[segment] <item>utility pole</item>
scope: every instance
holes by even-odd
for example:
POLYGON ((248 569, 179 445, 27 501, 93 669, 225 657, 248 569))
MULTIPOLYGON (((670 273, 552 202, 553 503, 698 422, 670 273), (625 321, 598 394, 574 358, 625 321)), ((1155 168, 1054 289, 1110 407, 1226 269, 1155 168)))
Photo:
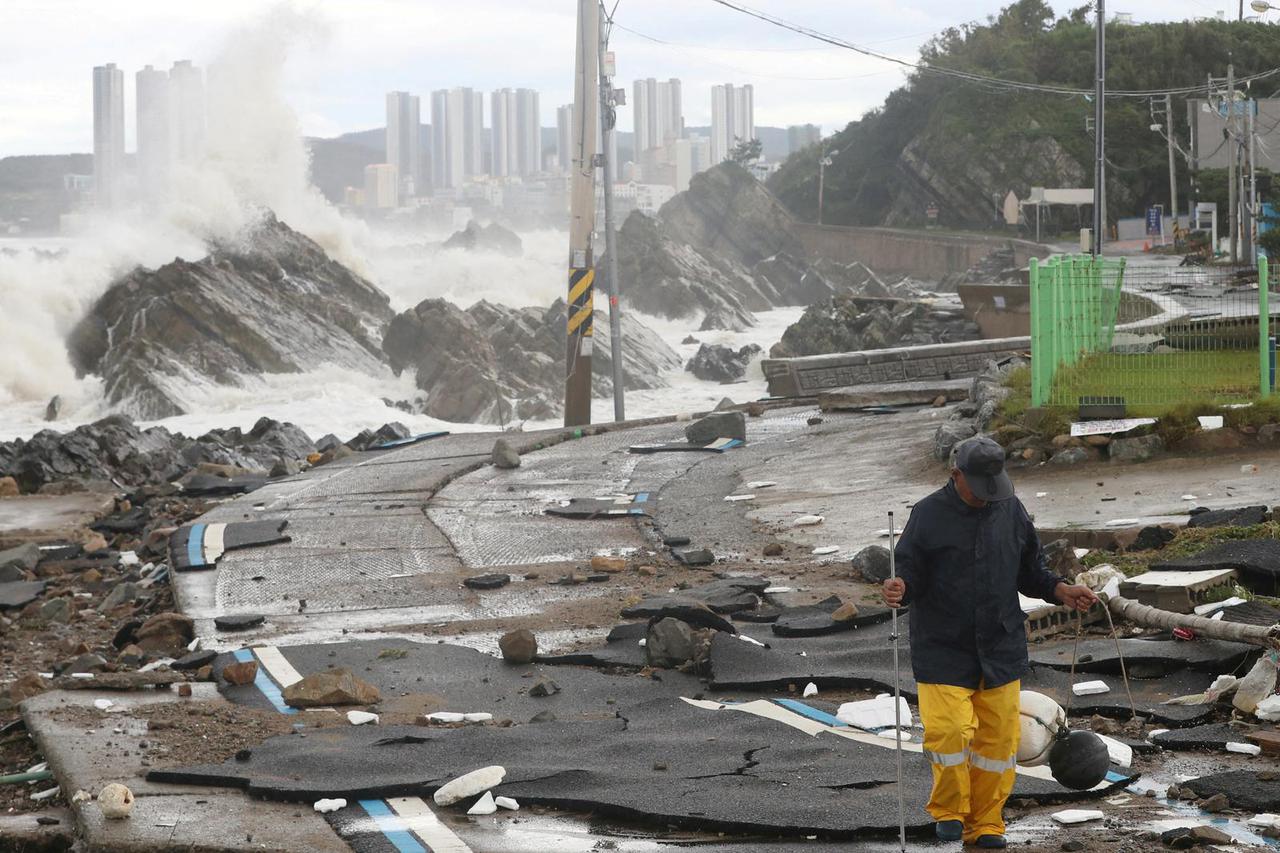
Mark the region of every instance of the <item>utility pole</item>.
POLYGON ((1173 233, 1177 234, 1178 218, 1178 207, 1176 177, 1176 168, 1172 105, 1172 96, 1166 93, 1165 98, 1166 126, 1166 134, 1168 142, 1168 152, 1170 195, 1170 209, 1173 233))
POLYGON ((1244 234, 1245 244, 1245 254, 1250 266, 1256 266, 1256 224, 1258 211, 1257 202, 1256 171, 1256 131, 1255 102, 1250 99, 1245 101, 1248 142, 1246 153, 1248 160, 1249 188, 1245 204, 1247 208, 1244 234))
POLYGON ((615 72, 608 51, 608 27, 612 22, 602 18, 600 24, 600 45, 599 49, 602 151, 600 155, 603 161, 603 197, 606 252, 606 270, 608 282, 613 395, 615 422, 625 421, 624 374, 622 355, 622 342, 620 289, 614 222, 613 198, 616 164, 609 154, 613 149, 611 142, 616 126, 615 95, 611 79, 615 72))
POLYGON ((594 185, 599 101, 598 93, 599 13, 598 0, 578 0, 573 119, 572 124, 572 154, 569 276, 568 281, 565 407, 565 426, 579 426, 591 423, 591 388, 592 370, 594 261, 592 251, 592 234, 595 223, 594 185))
POLYGON ((1229 152, 1228 153, 1229 215, 1228 219, 1229 231, 1230 260, 1232 264, 1238 263, 1239 237, 1239 202, 1237 182, 1237 162, 1239 154, 1239 138, 1236 128, 1236 113, 1233 63, 1229 64, 1227 71, 1227 119, 1229 152))
POLYGON ((1094 94, 1095 163, 1094 176, 1092 254, 1096 257, 1101 254, 1105 221, 1105 134, 1104 130, 1105 110, 1105 0, 1097 0, 1096 15, 1095 90, 1094 94))

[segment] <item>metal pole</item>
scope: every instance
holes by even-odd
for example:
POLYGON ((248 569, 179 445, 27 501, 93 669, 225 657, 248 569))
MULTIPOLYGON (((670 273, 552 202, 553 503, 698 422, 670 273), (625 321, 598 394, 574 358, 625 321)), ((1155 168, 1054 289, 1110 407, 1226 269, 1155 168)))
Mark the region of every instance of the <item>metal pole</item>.
POLYGON ((620 288, 614 222, 613 196, 616 165, 609 155, 612 150, 611 141, 615 132, 616 118, 612 82, 606 73, 607 23, 602 17, 600 33, 600 78, 603 162, 603 196, 606 254, 606 271, 608 279, 609 313, 614 413, 616 423, 625 421, 625 382, 622 349, 620 288))
MULTIPOLYGON (((891 634, 893 650, 895 723, 895 734, 897 769, 897 782, 900 849, 905 852, 905 808, 903 786, 903 772, 901 714, 897 619, 897 608, 892 608, 891 613, 891 634)), ((892 511, 888 512, 889 525, 889 558, 891 579, 896 579, 896 567, 894 553, 894 516, 892 511)))
POLYGON ((1166 118, 1166 132, 1168 143, 1168 154, 1170 189, 1170 210, 1173 233, 1177 234, 1178 216, 1178 207, 1176 177, 1176 168, 1173 121, 1172 116, 1172 100, 1171 95, 1166 94, 1165 98, 1166 118))
POLYGON ((1092 253, 1095 257, 1101 254, 1105 221, 1105 124, 1105 0, 1097 0, 1097 15, 1096 32, 1094 112, 1095 144, 1095 166, 1094 173, 1092 253))
POLYGON ((1257 223, 1259 211, 1257 197, 1256 168, 1256 101, 1251 100, 1247 102, 1249 106, 1248 120, 1249 136, 1249 147, 1248 151, 1250 188, 1249 193, 1249 255, 1255 266, 1257 261, 1256 252, 1257 223))
POLYGON ((1234 66, 1229 63, 1227 74, 1227 115, 1229 154, 1228 158, 1229 210, 1229 232, 1230 260, 1232 264, 1238 263, 1239 239, 1239 201, 1237 183, 1237 162, 1239 155, 1239 142, 1236 130, 1236 117, 1234 79, 1234 66))
POLYGON ((818 198, 817 213, 817 222, 820 226, 823 222, 824 175, 826 154, 824 148, 820 147, 819 168, 818 198))
POLYGON ((592 254, 592 234, 595 224, 594 180, 599 98, 598 93, 599 9, 598 0, 578 0, 572 152, 569 276, 568 280, 565 406, 564 422, 567 427, 591 423, 591 389, 592 367, 594 260, 592 254))

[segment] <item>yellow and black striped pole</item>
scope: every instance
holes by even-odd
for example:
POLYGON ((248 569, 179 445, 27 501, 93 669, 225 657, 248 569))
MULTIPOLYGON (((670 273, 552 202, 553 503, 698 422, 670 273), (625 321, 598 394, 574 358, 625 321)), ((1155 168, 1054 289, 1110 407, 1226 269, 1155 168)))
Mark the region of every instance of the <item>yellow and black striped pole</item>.
POLYGON ((570 269, 567 315, 567 327, 565 418, 565 426, 579 426, 591 423, 591 390, 593 335, 593 299, 595 271, 592 266, 570 269))

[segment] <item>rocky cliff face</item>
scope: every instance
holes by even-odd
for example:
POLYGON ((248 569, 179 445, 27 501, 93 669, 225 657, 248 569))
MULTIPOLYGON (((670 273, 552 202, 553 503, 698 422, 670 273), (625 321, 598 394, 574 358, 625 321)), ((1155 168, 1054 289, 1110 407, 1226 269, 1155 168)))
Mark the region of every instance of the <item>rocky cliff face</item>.
POLYGON ((704 329, 744 330, 755 323, 751 313, 786 305, 807 305, 830 297, 838 290, 808 259, 803 246, 792 230, 792 219, 771 194, 743 168, 727 162, 694 177, 688 190, 679 194, 662 207, 656 218, 634 211, 623 224, 618 241, 620 275, 624 283, 624 299, 643 312, 674 319, 703 314, 704 329))
POLYGON ((495 251, 513 257, 520 257, 524 251, 521 239, 517 234, 497 223, 491 223, 484 227, 474 220, 470 220, 464 229, 454 233, 443 243, 443 248, 460 248, 468 250, 482 250, 495 251))
POLYGON ((967 319, 959 305, 940 305, 924 301, 874 297, 839 296, 808 308, 799 320, 786 329, 780 342, 771 348, 770 356, 776 358, 793 357, 979 339, 978 327, 967 319))
POLYGON ((178 259, 156 270, 137 269, 113 284, 68 337, 68 349, 78 372, 103 376, 107 400, 123 411, 145 420, 185 413, 185 387, 193 383, 235 384, 243 374, 299 372, 328 362, 371 372, 382 367, 381 330, 393 315, 387 297, 373 285, 330 258, 317 244, 266 213, 258 225, 233 245, 215 245, 208 256, 195 262, 178 259))
MULTIPOLYGON (((481 301, 464 311, 441 299, 430 299, 393 318, 382 345, 395 372, 415 370, 417 386, 427 393, 425 413, 444 420, 503 423, 515 420, 552 418, 562 413, 565 348, 565 303, 561 299, 548 308, 511 308, 481 301)), ((628 391, 665 386, 664 373, 682 366, 680 358, 659 336, 634 318, 623 315, 625 381, 628 391)), ((604 315, 598 315, 594 326, 593 395, 607 397, 612 391, 609 325, 604 315)))

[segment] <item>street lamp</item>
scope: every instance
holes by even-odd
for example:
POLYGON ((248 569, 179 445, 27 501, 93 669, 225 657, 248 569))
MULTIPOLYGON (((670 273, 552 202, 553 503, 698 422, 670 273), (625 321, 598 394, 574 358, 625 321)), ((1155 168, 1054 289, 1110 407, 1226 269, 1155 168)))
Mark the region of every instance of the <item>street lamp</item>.
POLYGON ((1265 14, 1267 11, 1280 9, 1280 7, 1273 5, 1265 0, 1251 0, 1250 7, 1256 12, 1260 14, 1265 14))
POLYGON ((820 157, 819 162, 818 208, 817 222, 821 225, 823 221, 824 177, 825 168, 833 163, 833 158, 839 154, 839 150, 832 150, 831 152, 820 157))

